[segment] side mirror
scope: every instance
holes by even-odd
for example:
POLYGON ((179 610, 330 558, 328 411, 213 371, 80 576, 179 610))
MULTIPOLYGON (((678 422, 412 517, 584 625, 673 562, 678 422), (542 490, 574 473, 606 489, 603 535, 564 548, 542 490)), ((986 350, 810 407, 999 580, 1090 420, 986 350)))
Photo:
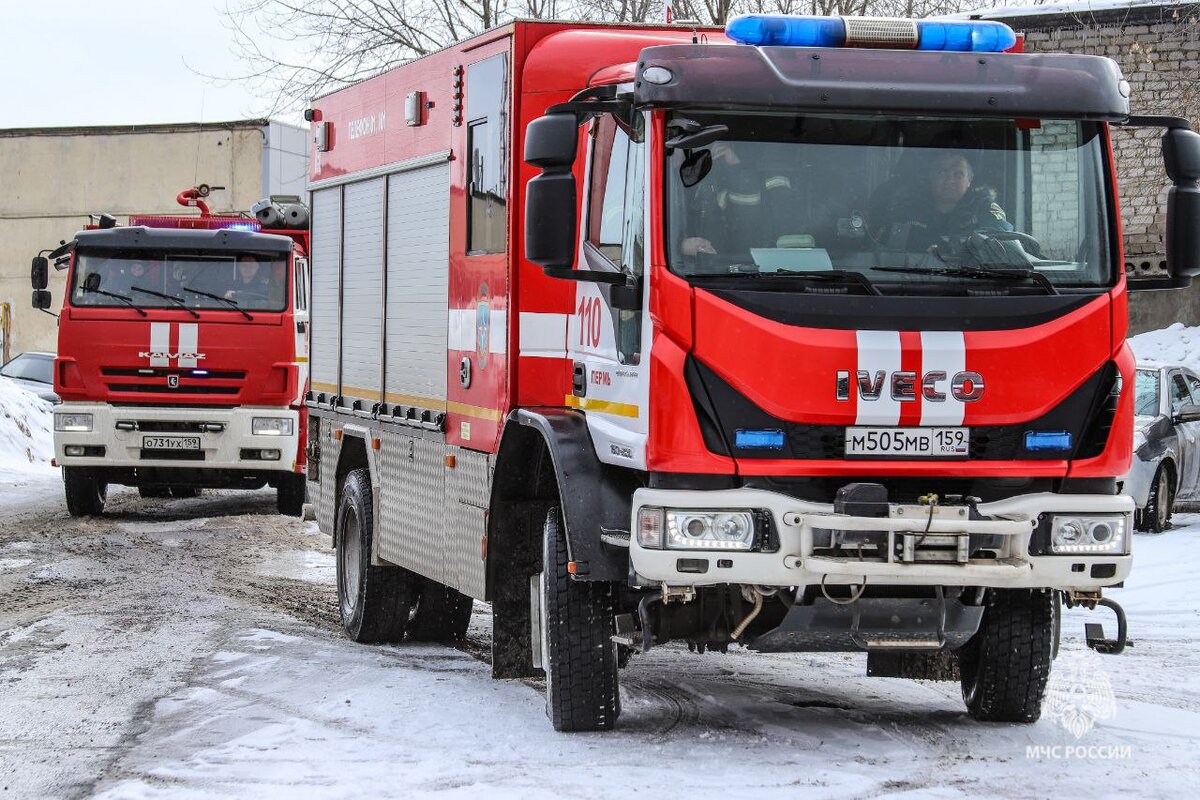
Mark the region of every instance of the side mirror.
POLYGON ((1167 129, 1162 138, 1163 157, 1166 170, 1173 183, 1168 193, 1165 237, 1167 269, 1175 286, 1187 286, 1193 277, 1200 275, 1200 188, 1196 185, 1200 177, 1200 135, 1188 129, 1175 127, 1167 129))
POLYGON ((48 290, 42 289, 35 289, 32 294, 32 305, 34 309, 45 311, 49 309, 51 304, 51 294, 48 290))
POLYGON ((76 243, 73 239, 73 241, 60 243, 60 246, 52 250, 48 254, 48 258, 53 259, 57 259, 69 253, 74 249, 76 243))
POLYGON ((32 259, 31 274, 31 280, 32 288, 36 290, 43 290, 47 288, 48 284, 48 276, 49 262, 47 258, 43 256, 37 256, 32 259))
POLYGON ((1188 404, 1181 407, 1173 416, 1173 422, 1176 424, 1200 421, 1200 406, 1188 404))
POLYGON ((577 118, 574 113, 554 113, 545 115, 530 123, 526 129, 524 159, 529 165, 541 168, 542 172, 527 183, 525 215, 525 257, 547 270, 570 271, 576 257, 576 182, 572 169, 575 160, 578 134, 577 118))

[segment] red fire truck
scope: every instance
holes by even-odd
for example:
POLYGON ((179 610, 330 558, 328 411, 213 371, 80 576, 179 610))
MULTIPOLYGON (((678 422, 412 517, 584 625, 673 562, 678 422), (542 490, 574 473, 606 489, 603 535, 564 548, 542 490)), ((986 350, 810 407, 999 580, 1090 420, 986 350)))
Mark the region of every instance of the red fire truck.
POLYGON ((204 185, 179 193, 179 203, 199 208, 201 216, 131 216, 126 227, 107 215, 62 246, 33 259, 33 306, 46 310, 52 301, 47 287, 49 259, 68 274, 60 317, 54 388, 63 401, 54 412, 55 459, 62 468, 68 511, 76 516, 102 513, 109 483, 137 486, 143 497, 194 497, 204 488, 276 488, 279 512, 299 516, 305 497, 304 459, 305 411, 301 401, 307 383, 308 313, 307 307, 308 209, 296 198, 273 198, 255 205, 256 216, 213 216, 204 200, 210 189, 204 185))
POLYGON ((1115 639, 1091 624, 1087 643, 1106 653, 1125 645, 1124 616, 1103 592, 1129 575, 1132 502, 1115 488, 1130 459, 1132 365, 1111 127, 1160 126, 1170 180, 1167 286, 1186 286, 1200 268, 1200 138, 1179 118, 1130 117, 1128 87, 1115 63, 1101 57, 1020 53, 1011 29, 993 22, 741 17, 722 32, 669 27, 514 22, 312 102, 313 324, 308 466, 320 528, 335 539, 341 620, 358 642, 463 638, 474 599, 492 602, 494 676, 546 675, 548 714, 557 730, 610 729, 619 715, 618 669, 633 653, 673 640, 703 650, 864 651, 870 675, 957 678, 975 719, 1035 721, 1057 644, 1060 605, 1109 606, 1119 615, 1115 639))

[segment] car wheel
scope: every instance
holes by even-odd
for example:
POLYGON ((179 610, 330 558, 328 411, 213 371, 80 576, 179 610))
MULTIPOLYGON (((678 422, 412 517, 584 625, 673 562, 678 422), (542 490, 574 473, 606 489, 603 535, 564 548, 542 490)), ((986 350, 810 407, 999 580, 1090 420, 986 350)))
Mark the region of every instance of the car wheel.
POLYGON ((1141 515, 1142 529, 1152 533, 1160 533, 1169 529, 1175 495, 1176 493, 1173 474, 1169 464, 1160 464, 1154 476, 1147 504, 1141 515))

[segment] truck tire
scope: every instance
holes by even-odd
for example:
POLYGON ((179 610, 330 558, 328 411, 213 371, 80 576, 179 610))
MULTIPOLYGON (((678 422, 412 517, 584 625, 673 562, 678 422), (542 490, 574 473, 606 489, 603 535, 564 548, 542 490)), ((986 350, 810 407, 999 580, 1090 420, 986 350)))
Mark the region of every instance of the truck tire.
POLYGON ((958 652, 963 697, 971 716, 976 720, 1030 723, 1038 721, 1053 658, 1057 593, 1047 590, 992 590, 988 592, 979 632, 958 652))
POLYGON ((158 499, 170 497, 171 491, 168 487, 162 486, 138 486, 139 496, 145 499, 158 499))
POLYGON ((547 715, 557 731, 598 731, 612 729, 620 712, 616 645, 611 638, 614 633, 614 589, 609 583, 575 581, 568 572, 568 554, 560 509, 549 509, 544 526, 543 570, 539 580, 542 613, 540 624, 543 668, 546 676, 547 715))
POLYGON ((1145 532, 1160 533, 1170 528, 1175 492, 1174 481, 1170 467, 1165 464, 1160 464, 1154 475, 1146 507, 1139 515, 1137 528, 1145 532))
POLYGON ((300 517, 306 498, 306 477, 302 474, 291 473, 281 478, 277 487, 277 509, 280 514, 292 517, 300 517))
POLYGON ((428 579, 423 579, 419 597, 408 627, 408 636, 410 640, 444 642, 449 643, 462 641, 465 637, 472 613, 473 599, 447 586, 428 579))
POLYGON ((373 525, 372 491, 368 471, 360 467, 346 474, 336 520, 337 583, 340 615, 345 632, 355 641, 365 643, 398 642, 403 638, 419 585, 420 577, 400 567, 382 567, 371 564, 373 525))
POLYGON ((88 470, 77 467, 63 467, 63 475, 66 503, 69 514, 75 517, 100 515, 103 511, 106 503, 107 483, 88 470))
POLYGON ((182 499, 190 499, 199 497, 202 491, 199 487, 185 486, 174 486, 170 488, 170 495, 175 498, 182 499))

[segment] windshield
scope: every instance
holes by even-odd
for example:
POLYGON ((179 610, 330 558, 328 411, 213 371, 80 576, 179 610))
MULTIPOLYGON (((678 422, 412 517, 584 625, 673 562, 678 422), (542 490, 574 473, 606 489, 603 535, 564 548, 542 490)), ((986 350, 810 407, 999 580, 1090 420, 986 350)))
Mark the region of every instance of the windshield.
POLYGON ((1136 374, 1135 389, 1135 416, 1155 416, 1159 414, 1159 383, 1157 371, 1147 370, 1138 370, 1136 374))
POLYGON ((1102 135, 1099 124, 1076 121, 784 116, 771 114, 722 115, 683 111, 667 118, 667 138, 717 124, 729 129, 717 141, 688 150, 674 148, 667 156, 668 249, 671 269, 686 276, 729 276, 843 270, 860 272, 888 293, 961 293, 977 291, 1035 293, 1062 287, 1103 287, 1113 284, 1102 135), (1032 271, 1034 280, 994 283, 966 279, 994 269, 1032 271))
POLYGON ((284 255, 239 253, 205 254, 140 250, 134 251, 81 252, 77 254, 71 292, 72 305, 94 307, 129 307, 130 303, 142 308, 182 307, 218 310, 235 313, 239 309, 247 311, 283 311, 287 297, 287 259, 284 255))

